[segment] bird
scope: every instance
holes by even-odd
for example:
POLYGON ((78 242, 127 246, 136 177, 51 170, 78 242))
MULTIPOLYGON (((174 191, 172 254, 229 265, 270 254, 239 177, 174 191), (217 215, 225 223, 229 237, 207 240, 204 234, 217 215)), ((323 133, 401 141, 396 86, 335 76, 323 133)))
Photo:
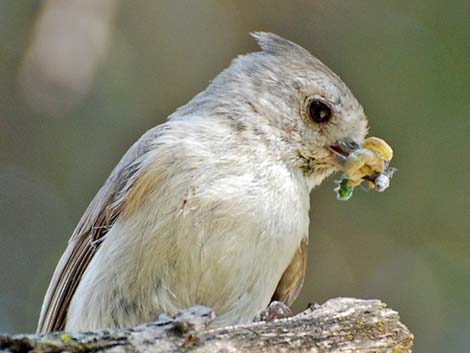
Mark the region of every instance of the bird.
POLYGON ((147 131, 127 151, 89 205, 75 229, 53 275, 42 305, 37 332, 48 332, 61 330, 78 331, 134 326, 155 320, 161 313, 172 314, 194 305, 206 305, 215 312, 214 327, 251 322, 256 315, 275 301, 290 306, 299 294, 305 278, 308 248, 310 196, 312 190, 333 173, 343 170, 345 158, 362 145, 369 128, 363 108, 343 81, 335 73, 303 47, 273 33, 253 32, 260 50, 238 56, 201 92, 167 118, 166 122, 147 131))

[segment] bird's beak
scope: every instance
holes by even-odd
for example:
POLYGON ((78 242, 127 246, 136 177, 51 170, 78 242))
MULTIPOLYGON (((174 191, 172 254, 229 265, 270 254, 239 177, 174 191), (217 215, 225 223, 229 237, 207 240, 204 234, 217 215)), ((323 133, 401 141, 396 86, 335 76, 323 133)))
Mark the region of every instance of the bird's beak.
POLYGON ((358 143, 350 139, 344 139, 336 142, 335 144, 331 145, 327 148, 332 154, 334 160, 339 166, 343 166, 347 159, 350 154, 357 149, 361 148, 361 144, 358 143))

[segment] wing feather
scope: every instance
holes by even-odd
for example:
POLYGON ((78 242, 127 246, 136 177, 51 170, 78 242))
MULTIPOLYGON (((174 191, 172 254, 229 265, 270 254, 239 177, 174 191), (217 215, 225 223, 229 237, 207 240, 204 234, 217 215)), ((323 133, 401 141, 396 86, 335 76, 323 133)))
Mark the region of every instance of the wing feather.
POLYGON ((70 238, 68 245, 55 270, 45 296, 38 323, 37 332, 45 333, 64 329, 68 307, 83 274, 107 233, 125 205, 126 196, 131 188, 140 171, 140 163, 147 152, 155 148, 159 128, 154 128, 142 136, 129 150, 115 168, 104 185, 99 191, 88 207, 70 238))
POLYGON ((307 261, 307 240, 303 239, 297 251, 283 274, 273 295, 272 301, 279 301, 289 306, 291 306, 294 301, 297 297, 303 285, 305 276, 307 261))

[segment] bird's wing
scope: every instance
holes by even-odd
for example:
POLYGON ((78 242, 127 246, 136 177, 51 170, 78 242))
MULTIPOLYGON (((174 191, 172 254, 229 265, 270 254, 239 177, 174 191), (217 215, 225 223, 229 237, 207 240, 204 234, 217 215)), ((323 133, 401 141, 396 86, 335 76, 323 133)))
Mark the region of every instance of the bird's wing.
POLYGON ((292 304, 297 297, 302 287, 304 280, 307 262, 307 241, 305 238, 301 243, 293 258, 283 274, 273 295, 272 301, 279 301, 289 306, 292 304))
POLYGON ((97 251, 106 234, 125 207, 127 197, 141 171, 141 163, 147 152, 154 148, 158 130, 152 129, 142 136, 129 150, 118 164, 86 210, 70 239, 67 247, 56 268, 45 296, 38 324, 37 331, 45 333, 64 329, 68 307, 82 276, 94 255, 97 251))

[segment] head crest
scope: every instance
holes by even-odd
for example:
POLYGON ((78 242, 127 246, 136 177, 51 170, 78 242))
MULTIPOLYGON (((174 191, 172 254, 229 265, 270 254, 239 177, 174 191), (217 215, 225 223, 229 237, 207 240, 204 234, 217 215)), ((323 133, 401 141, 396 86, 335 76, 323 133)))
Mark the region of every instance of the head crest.
POLYGON ((250 34, 256 41, 262 50, 264 52, 272 54, 282 54, 287 55, 295 53, 297 54, 312 56, 309 52, 300 46, 294 43, 275 34, 267 32, 254 32, 250 34))

